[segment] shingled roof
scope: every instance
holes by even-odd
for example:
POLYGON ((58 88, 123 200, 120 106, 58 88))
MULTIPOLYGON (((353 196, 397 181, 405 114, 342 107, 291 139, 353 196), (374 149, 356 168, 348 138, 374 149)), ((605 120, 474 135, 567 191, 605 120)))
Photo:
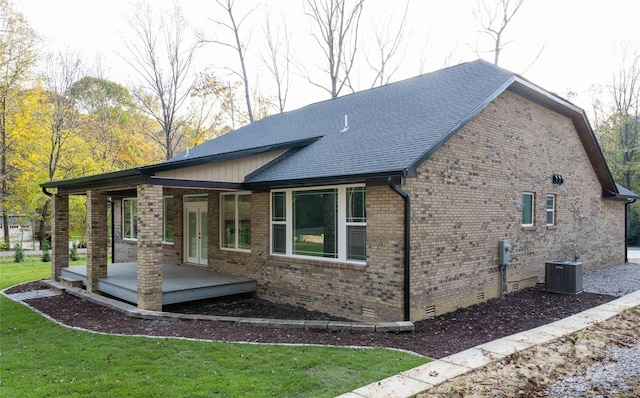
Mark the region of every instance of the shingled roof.
MULTIPOLYGON (((516 74, 482 60, 476 60, 380 87, 309 105, 299 109, 267 117, 199 145, 160 164, 135 169, 139 175, 153 175, 158 171, 221 161, 276 150, 285 150, 284 154, 247 176, 242 185, 248 188, 293 186, 303 184, 361 181, 371 178, 394 176, 415 176, 416 168, 444 143, 505 90, 509 90, 571 118, 602 186, 604 197, 626 196, 614 182, 583 110, 565 100, 534 85, 516 74)), ((45 184, 50 187, 60 186, 54 182, 45 184)))
POLYGON ((514 73, 482 60, 476 60, 380 87, 309 105, 296 110, 268 117, 211 140, 169 160, 162 167, 172 167, 210 161, 278 148, 290 148, 284 155, 246 177, 245 183, 251 186, 275 186, 330 181, 339 182, 385 176, 414 176, 417 166, 506 89, 511 90, 567 116, 573 120, 605 191, 614 195, 618 192, 583 111, 572 104, 532 84, 514 73))

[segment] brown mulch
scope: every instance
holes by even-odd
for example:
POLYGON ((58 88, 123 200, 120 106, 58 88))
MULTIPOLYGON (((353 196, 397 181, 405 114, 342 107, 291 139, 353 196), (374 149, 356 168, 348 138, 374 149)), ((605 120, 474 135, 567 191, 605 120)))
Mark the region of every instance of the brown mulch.
MULTIPOLYGON (((29 305, 66 325, 107 333, 132 335, 167 336, 233 342, 237 341, 269 343, 314 344, 349 346, 385 347, 403 349, 434 358, 440 358, 492 340, 546 324, 613 300, 613 296, 585 293, 570 295, 550 293, 536 287, 509 294, 503 299, 495 299, 431 319, 415 322, 415 332, 395 333, 358 333, 354 332, 263 328, 222 322, 202 321, 165 321, 134 319, 116 311, 67 295, 27 300, 29 305)), ((230 299, 192 303, 191 305, 169 306, 164 309, 176 312, 199 312, 215 315, 287 319, 336 319, 327 315, 292 306, 285 306, 247 297, 235 297, 230 299)), ((8 294, 43 288, 41 282, 32 282, 6 290, 8 294)))

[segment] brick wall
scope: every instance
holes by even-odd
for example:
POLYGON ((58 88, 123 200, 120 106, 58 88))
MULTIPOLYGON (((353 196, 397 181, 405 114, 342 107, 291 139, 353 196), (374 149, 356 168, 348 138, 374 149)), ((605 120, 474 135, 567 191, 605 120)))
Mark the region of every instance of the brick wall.
POLYGON ((572 260, 579 255, 586 269, 624 262, 624 203, 603 200, 600 186, 571 120, 506 91, 421 165, 416 179, 407 179, 406 189, 412 196, 412 320, 421 319, 429 313, 442 313, 499 296, 498 240, 509 239, 513 245, 512 260, 507 272, 510 290, 531 286, 543 278, 545 261, 553 259, 572 260), (535 192, 535 218, 533 228, 521 227, 522 192, 535 192), (546 227, 546 194, 556 194, 556 226, 546 227), (563 175, 565 183, 554 187, 550 176, 555 173, 563 175))
POLYGON ((349 263, 340 263, 303 259, 288 258, 270 255, 270 219, 270 192, 253 193, 251 198, 252 210, 252 246, 251 253, 219 249, 219 202, 218 195, 210 196, 209 219, 216 225, 209 233, 213 247, 210 246, 209 267, 219 272, 246 276, 256 279, 258 284, 258 296, 276 302, 299 305, 303 303, 307 308, 331 313, 351 319, 376 321, 403 319, 402 264, 403 200, 386 185, 371 186, 367 187, 367 252, 368 258, 366 266, 349 263), (375 317, 363 317, 363 308, 374 310, 375 317))

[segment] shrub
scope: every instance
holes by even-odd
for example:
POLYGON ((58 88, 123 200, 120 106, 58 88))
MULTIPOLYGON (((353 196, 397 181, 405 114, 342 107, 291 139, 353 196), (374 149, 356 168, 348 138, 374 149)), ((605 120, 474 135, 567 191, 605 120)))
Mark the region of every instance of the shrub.
POLYGON ((42 262, 50 262, 51 260, 50 248, 50 244, 48 240, 45 240, 43 244, 43 250, 42 248, 43 253, 41 258, 42 262))
POLYGON ((75 261, 79 260, 78 251, 77 252, 78 246, 77 244, 74 240, 73 242, 70 251, 69 256, 71 261, 75 261))
POLYGON ((0 241, 0 251, 5 251, 9 250, 9 244, 5 243, 7 242, 2 241, 1 243, 0 241))
POLYGON ((15 263, 19 263, 24 261, 24 252, 21 245, 22 244, 16 243, 14 247, 15 252, 14 257, 14 261, 15 263))

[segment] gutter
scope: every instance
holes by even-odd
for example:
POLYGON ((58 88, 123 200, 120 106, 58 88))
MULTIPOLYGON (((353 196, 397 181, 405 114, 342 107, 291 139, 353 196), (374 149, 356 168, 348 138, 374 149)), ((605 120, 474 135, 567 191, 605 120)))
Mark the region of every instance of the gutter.
POLYGON ((393 177, 388 177, 388 184, 391 189, 403 198, 404 202, 404 278, 404 321, 410 321, 410 198, 408 194, 395 185, 393 177))

